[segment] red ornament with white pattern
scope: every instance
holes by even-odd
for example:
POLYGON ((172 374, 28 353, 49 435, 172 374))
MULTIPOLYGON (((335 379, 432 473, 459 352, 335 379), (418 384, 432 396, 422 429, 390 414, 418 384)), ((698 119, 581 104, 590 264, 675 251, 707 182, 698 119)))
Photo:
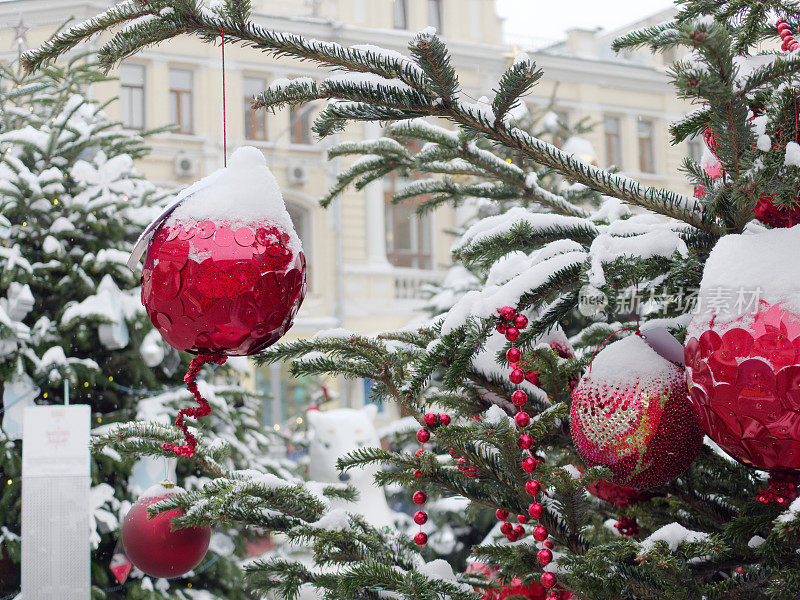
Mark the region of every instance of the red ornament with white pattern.
POLYGON ((573 391, 570 421, 573 440, 580 455, 588 466, 605 466, 612 471, 611 483, 636 488, 652 487, 668 482, 686 469, 700 451, 703 435, 691 406, 683 370, 659 355, 638 335, 632 335, 607 346, 595 356, 588 372, 573 391))
POLYGON ((735 459, 752 467, 773 473, 800 474, 800 295, 797 291, 800 268, 792 249, 800 247, 800 225, 745 235, 727 235, 719 240, 706 262, 698 300, 701 309, 692 319, 686 335, 685 354, 692 403, 706 434, 735 459))

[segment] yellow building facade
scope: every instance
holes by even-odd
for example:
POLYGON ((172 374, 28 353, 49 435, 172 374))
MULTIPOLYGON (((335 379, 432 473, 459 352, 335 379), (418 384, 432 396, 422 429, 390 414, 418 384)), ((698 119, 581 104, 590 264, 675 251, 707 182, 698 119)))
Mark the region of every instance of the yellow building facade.
MULTIPOLYGON (((326 76, 311 64, 288 60, 227 44, 225 78, 228 152, 245 143, 261 148, 280 184, 309 261, 309 291, 290 336, 307 337, 325 328, 342 327, 366 334, 401 327, 419 315, 424 283, 441 279, 450 263, 451 236, 444 232, 457 227, 469 212, 445 207, 422 219, 413 215, 413 207, 387 205, 392 182, 376 183, 361 192, 349 191, 327 211, 316 205, 347 161, 326 161, 326 149, 335 142, 380 136, 379 124, 356 125, 331 140, 316 140, 309 129, 318 105, 272 113, 250 111, 249 98, 277 78, 326 76)), ((616 164, 623 172, 647 184, 688 192, 688 187, 678 169, 683 157, 700 146, 670 145, 667 126, 689 108, 675 98, 662 62, 645 54, 614 57, 607 48, 614 35, 574 29, 565 42, 530 52, 545 75, 527 100, 533 109, 546 106, 557 87, 557 113, 572 123, 587 115, 597 127, 586 135, 601 166, 616 164)), ((149 179, 172 190, 182 187, 223 165, 222 73, 220 48, 186 37, 169 41, 135 56, 113 73, 120 79, 99 85, 91 93, 101 101, 118 94, 121 100, 108 106, 108 114, 132 129, 150 129, 174 123, 178 130, 150 137, 151 155, 137 165, 149 179)), ((371 44, 404 52, 413 33, 430 25, 437 26, 450 49, 465 93, 476 98, 489 94, 514 53, 503 41, 502 26, 492 0, 255 0, 253 19, 262 26, 346 45, 371 44)), ((289 379, 286 366, 256 371, 252 383, 273 396, 263 415, 266 424, 281 424, 327 393, 335 402, 356 407, 368 400, 369 382, 327 382, 326 387, 289 379)), ((21 19, 28 44, 33 47, 69 18, 86 19, 111 4, 103 0, 8 0, 0 4, 0 21, 9 25, 0 35, 0 47, 8 58, 17 56, 14 25, 21 19)), ((665 19, 668 15, 654 15, 654 23, 665 19)))

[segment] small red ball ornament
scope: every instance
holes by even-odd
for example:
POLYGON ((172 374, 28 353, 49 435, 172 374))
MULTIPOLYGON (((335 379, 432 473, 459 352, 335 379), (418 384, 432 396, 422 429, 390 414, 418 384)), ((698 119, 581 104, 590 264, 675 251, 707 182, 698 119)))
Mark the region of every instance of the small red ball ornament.
POLYGON ((439 415, 440 423, 443 426, 448 426, 451 422, 451 418, 448 414, 444 413, 439 415))
POLYGON ((515 390, 512 394, 512 401, 515 406, 522 406, 527 403, 528 399, 527 393, 521 390, 515 390))
POLYGON ((414 503, 418 505, 424 504, 427 500, 427 494, 423 491, 419 490, 413 494, 412 498, 414 503))
POLYGON ((418 511, 414 514, 413 518, 415 522, 419 525, 422 525, 426 523, 428 519, 428 516, 426 512, 422 511, 418 511))
POLYGON ((587 491, 592 495, 619 508, 623 508, 652 498, 654 494, 643 490, 621 486, 612 483, 604 480, 599 480, 595 483, 587 486, 587 491))
POLYGON ((506 358, 509 363, 518 363, 521 358, 521 353, 519 349, 515 348, 510 348, 506 354, 506 358))
POLYGON ((172 530, 170 522, 172 518, 182 515, 183 511, 179 509, 174 509, 158 515, 151 519, 147 516, 147 506, 184 490, 174 486, 156 485, 147 490, 132 506, 125 518, 122 526, 121 537, 125 553, 132 563, 146 574, 153 577, 168 578, 180 576, 194 569, 203 559, 209 546, 211 531, 209 527, 192 527, 172 530))
POLYGON ((520 369, 516 368, 517 369, 513 369, 509 375, 509 379, 512 383, 516 384, 520 384, 525 378, 524 372, 520 369))
POLYGON ((520 524, 513 527, 513 534, 516 539, 520 539, 523 536, 525 532, 524 527, 520 524))
POLYGON ((505 521, 508 517, 509 516, 509 512, 503 509, 497 509, 496 512, 496 518, 501 521, 505 521))
POLYGON ((528 524, 530 520, 528 516, 522 514, 518 514, 520 515, 517 515, 517 519, 518 523, 523 524, 528 524))
POLYGON ((548 539, 543 542, 543 544, 544 546, 549 549, 553 549, 554 547, 554 543, 552 540, 548 539))
POLYGON ((426 544, 428 540, 428 535, 424 532, 418 532, 414 537, 414 541, 417 545, 422 546, 426 544))
POLYGON ((426 413, 424 416, 424 421, 427 426, 433 428, 437 427, 440 423, 440 416, 435 413, 426 413))
POLYGON ((544 526, 540 525, 535 527, 532 531, 532 535, 536 541, 544 541, 548 535, 548 530, 544 526))
POLYGON ((514 325, 519 329, 523 329, 528 326, 528 321, 527 316, 519 314, 514 319, 514 325))
POLYGON ((502 318, 506 320, 510 320, 514 318, 516 312, 514 308, 509 306, 505 306, 499 309, 499 313, 502 318))
MULTIPOLYGON (((482 574, 487 581, 495 582, 499 585, 499 589, 481 587, 474 590, 482 596, 482 600, 504 600, 508 598, 525 598, 531 600, 545 600, 548 595, 547 590, 538 582, 523 584, 521 578, 516 577, 507 582, 501 584, 497 568, 478 562, 473 562, 468 566, 467 573, 472 574, 482 574)), ((553 597, 557 600, 569 600, 569 593, 558 593, 553 597)))
POLYGON ((631 335, 606 347, 596 355, 588 373, 573 391, 570 421, 573 439, 580 455, 588 466, 605 466, 611 470, 613 483, 630 487, 650 487, 666 483, 685 470, 700 451, 703 435, 689 401, 684 373, 681 369, 660 356, 637 335, 631 335))
POLYGON ((526 481, 525 486, 526 493, 530 495, 534 495, 538 494, 541 490, 541 483, 537 480, 534 479, 526 481))
POLYGON ((528 472, 532 472, 537 468, 538 462, 534 457, 530 456, 526 456, 521 463, 521 467, 523 471, 528 472))
POLYGON ((500 530, 502 534, 507 536, 511 534, 513 532, 513 528, 514 526, 509 522, 505 522, 501 525, 500 530))
POLYGON ((543 513, 543 504, 536 502, 531 504, 528 508, 528 512, 531 517, 535 519, 539 519, 543 513))
POLYGON ((520 332, 516 327, 511 326, 506 328, 505 335, 507 340, 511 341, 515 341, 519 338, 520 332))
POLYGON ((555 586, 556 582, 556 575, 550 572, 546 572, 541 575, 540 581, 543 586, 547 588, 551 588, 555 586))
POLYGON ((524 450, 529 449, 533 446, 534 441, 532 436, 528 434, 523 434, 518 437, 517 444, 520 448, 524 450))
POLYGON ((421 443, 425 443, 429 441, 431 436, 429 432, 428 431, 424 429, 419 429, 416 435, 417 440, 421 443))
POLYGON ((514 416, 516 426, 520 428, 527 427, 530 423, 530 415, 525 412, 519 412, 514 416))
POLYGON ((549 564, 552 560, 553 556, 551 550, 547 548, 542 548, 544 549, 539 550, 537 554, 537 559, 540 564, 545 565, 549 564))

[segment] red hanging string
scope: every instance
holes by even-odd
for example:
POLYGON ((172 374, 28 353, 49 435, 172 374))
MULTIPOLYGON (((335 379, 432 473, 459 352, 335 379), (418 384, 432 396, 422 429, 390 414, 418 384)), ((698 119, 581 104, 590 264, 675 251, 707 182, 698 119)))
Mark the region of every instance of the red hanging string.
POLYGON ((226 98, 225 75, 225 46, 224 25, 221 28, 221 43, 222 65, 222 100, 223 122, 223 152, 224 166, 227 167, 227 146, 226 123, 226 98))
POLYGON ((188 457, 193 456, 198 440, 189 431, 185 421, 186 416, 197 418, 210 415, 211 410, 207 400, 202 397, 197 388, 196 377, 204 364, 209 363, 221 365, 226 362, 227 356, 221 352, 213 353, 206 352, 200 354, 193 359, 184 378, 187 389, 193 396, 199 406, 195 408, 185 408, 180 410, 175 420, 175 425, 183 432, 186 445, 180 446, 166 443, 162 445, 163 450, 182 456, 188 457))

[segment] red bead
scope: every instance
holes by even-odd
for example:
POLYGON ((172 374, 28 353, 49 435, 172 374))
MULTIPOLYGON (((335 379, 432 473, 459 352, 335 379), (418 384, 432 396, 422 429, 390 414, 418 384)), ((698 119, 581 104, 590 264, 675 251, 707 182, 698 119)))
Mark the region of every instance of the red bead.
POLYGON ((413 494, 412 498, 414 503, 418 505, 424 504, 427 500, 427 496, 425 492, 420 489, 413 494))
POLYGON ((551 588, 555 586, 556 582, 556 575, 550 572, 546 572, 541 575, 540 581, 542 585, 546 588, 551 588))
POLYGON ((543 544, 546 548, 551 549, 554 547, 554 543, 552 540, 548 539, 544 541, 543 544))
POLYGON ((538 494, 541 490, 541 485, 539 481, 534 479, 526 481, 525 486, 526 493, 530 495, 534 495, 538 494))
POLYGON ((543 541, 547 538, 548 534, 548 530, 542 525, 537 525, 532 531, 532 536, 538 541, 543 541))
POLYGON ((415 457, 420 457, 426 451, 422 448, 420 448, 416 450, 414 454, 415 457))
POLYGON ((526 515, 520 514, 518 516, 517 514, 517 519, 518 523, 523 524, 523 525, 529 523, 529 519, 526 515))
POLYGON ((421 470, 417 469, 412 474, 416 477, 421 477, 422 475, 422 474, 421 470))
POLYGON ((506 333, 507 328, 506 324, 498 323, 496 327, 496 329, 499 333, 504 334, 506 333))
POLYGON ((521 353, 519 349, 515 348, 511 348, 506 352, 506 357, 509 363, 518 363, 521 358, 521 353))
POLYGON ((538 387, 539 381, 539 373, 537 372, 528 372, 524 374, 524 379, 533 385, 537 385, 538 387))
POLYGON ((531 435, 527 434, 523 434, 519 436, 517 441, 517 445, 524 450, 530 449, 533 445, 533 439, 531 435))
POLYGON ((439 415, 440 424, 443 426, 448 426, 451 422, 451 418, 448 414, 444 413, 439 415))
POLYGON ((518 340, 520 333, 516 327, 508 326, 505 332, 506 339, 512 342, 518 340))
POLYGON ((535 519, 539 519, 543 513, 543 504, 536 502, 531 504, 528 508, 528 512, 531 517, 535 519))
POLYGON ((464 472, 469 478, 473 478, 478 477, 479 473, 478 469, 471 467, 466 469, 465 468, 464 472))
POLYGON ((211 536, 210 527, 194 527, 172 530, 170 522, 173 518, 184 514, 183 510, 173 509, 150 519, 147 514, 147 507, 152 504, 174 494, 174 491, 156 496, 141 498, 131 507, 124 520, 121 534, 123 546, 130 561, 146 574, 155 577, 176 577, 187 573, 198 565, 206 554, 211 536))
POLYGON ((458 450, 454 448, 451 447, 449 451, 450 456, 454 458, 456 458, 458 455, 458 450))
MULTIPOLYGON (((299 249, 293 249, 289 232, 266 222, 245 222, 235 228, 228 223, 207 221, 193 222, 187 220, 159 226, 150 242, 142 271, 141 299, 149 318, 168 344, 177 349, 195 353, 224 351, 228 355, 251 355, 261 351, 281 338, 290 327, 306 293, 306 276, 305 257, 299 249)), ((188 196, 180 208, 191 212, 194 197, 188 196)), ((238 218, 232 208, 231 220, 238 218)))
POLYGON ((428 519, 428 516, 426 512, 420 510, 415 513, 413 517, 414 521, 419 525, 422 525, 426 523, 428 519))
POLYGON ((514 416, 515 422, 517 427, 522 428, 527 427, 530 423, 530 417, 528 413, 524 412, 519 412, 514 416))
POLYGON ((511 534, 513 530, 513 526, 510 522, 505 522, 501 525, 500 530, 502 534, 507 536, 511 534))
POLYGON ((514 319, 514 325, 519 329, 524 329, 528 324, 528 320, 525 315, 519 314, 514 319))
POLYGON ((426 533, 422 532, 418 532, 414 537, 414 541, 417 545, 422 546, 426 544, 428 540, 428 537, 426 533))
POLYGON ((429 441, 430 439, 430 434, 427 430, 423 429, 421 429, 417 432, 416 436, 417 440, 421 443, 425 443, 429 441))
POLYGON ((427 413, 424 416, 424 420, 425 424, 429 427, 434 428, 439 425, 440 421, 439 415, 435 413, 427 413))
POLYGON ((519 406, 523 406, 528 400, 527 393, 521 390, 517 390, 512 393, 512 401, 514 405, 519 406))
POLYGON ((509 379, 512 383, 516 384, 520 384, 524 379, 524 372, 518 368, 514 368, 509 375, 509 379))
POLYGON ((460 470, 464 470, 468 465, 468 461, 464 458, 459 458, 457 462, 457 466, 460 470))
POLYGON ((537 460, 533 456, 528 456, 523 459, 521 465, 522 470, 526 472, 533 472, 536 468, 538 464, 537 460))
POLYGON ((509 515, 508 511, 507 511, 503 509, 497 509, 496 512, 496 518, 501 521, 505 521, 508 517, 509 515))
POLYGON ((545 565, 549 564, 552 560, 553 556, 551 550, 547 548, 542 548, 544 549, 539 550, 537 554, 537 559, 540 564, 545 565))
POLYGON ((520 538, 524 535, 525 531, 523 526, 521 525, 515 525, 513 529, 513 533, 515 537, 520 538))
POLYGON ((505 306, 498 310, 501 318, 508 320, 513 319, 516 313, 515 309, 509 306, 505 306))

